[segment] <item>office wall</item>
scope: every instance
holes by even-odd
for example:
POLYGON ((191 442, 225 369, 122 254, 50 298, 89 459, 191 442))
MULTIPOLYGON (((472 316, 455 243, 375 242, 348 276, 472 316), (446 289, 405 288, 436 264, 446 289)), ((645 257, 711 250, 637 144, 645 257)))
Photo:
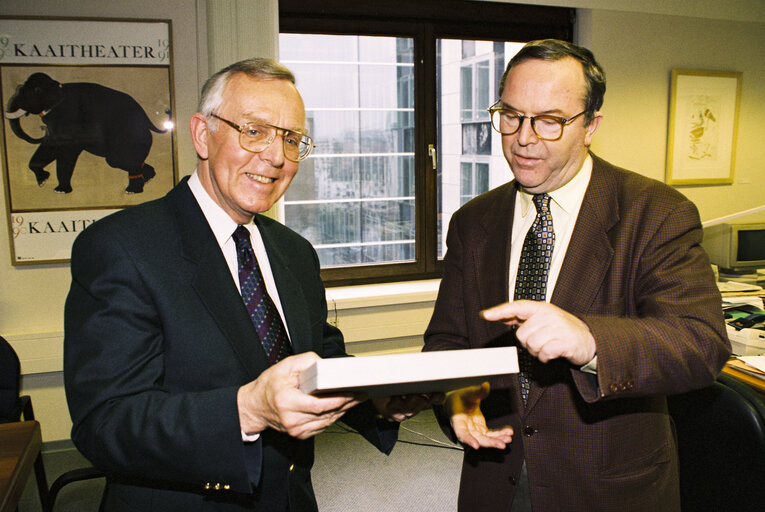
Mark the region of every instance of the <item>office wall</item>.
MULTIPOLYGON (((718 1, 696 0, 685 2, 610 0, 537 1, 529 3, 578 7, 578 41, 592 48, 609 76, 604 112, 606 116, 592 148, 611 162, 663 180, 666 145, 670 70, 675 67, 736 70, 744 73, 734 185, 681 188, 699 207, 703 221, 762 204, 765 186, 759 166, 765 161, 765 145, 760 142, 765 116, 765 9, 761 0, 718 1), (683 16, 685 9, 691 9, 697 17, 683 16)), ((0 227, 0 332, 20 348, 26 367, 22 387, 32 395, 46 442, 68 438, 70 426, 62 387, 61 354, 63 304, 69 285, 69 265, 13 267, 10 263, 5 198, 0 194, 3 219, 0 227)), ((211 15, 205 0, 123 1, 109 0, 0 0, 0 15, 97 16, 171 19, 173 24, 177 112, 183 130, 194 108, 199 87, 209 68, 214 69, 241 50, 237 34, 249 26, 242 17, 253 13, 236 11, 248 3, 243 0, 215 0, 216 10, 211 15), (207 62, 208 41, 211 57, 207 62)), ((416 350, 429 316, 436 283, 429 282, 412 285, 330 290, 330 304, 337 305, 337 324, 347 332, 351 352, 374 353, 395 350, 416 350)), ((178 138, 181 175, 193 169, 195 158, 190 142, 181 134, 178 138)), ((250 1, 273 17, 274 0, 250 1)), ((267 38, 261 43, 263 54, 271 54, 276 46, 267 38)))
MULTIPOLYGON (((14 345, 22 360, 22 392, 31 395, 37 418, 41 421, 44 441, 68 439, 71 426, 63 392, 62 357, 63 306, 70 283, 69 264, 12 266, 8 229, 6 200, 4 191, 0 196, 0 284, 0 333, 14 345)), ((189 174, 196 164, 196 157, 187 133, 188 122, 195 109, 201 81, 207 74, 207 39, 205 3, 194 0, 133 0, 126 2, 111 0, 0 0, 0 16, 21 16, 92 17, 157 19, 170 20, 173 38, 172 58, 175 100, 175 116, 179 129, 177 157, 180 175, 189 174)), ((52 187, 48 184, 47 193, 51 193, 52 187)))
MULTIPOLYGON (((712 219, 765 204, 765 174, 762 167, 765 162, 765 146, 762 142, 765 124, 765 23, 706 19, 600 10, 582 14, 582 31, 586 32, 589 45, 607 73, 607 89, 603 111, 605 116, 593 143, 593 150, 614 163, 663 181, 665 173, 670 85, 670 72, 674 68, 738 71, 743 73, 733 185, 676 187, 698 205, 703 221, 712 219)), ((765 219, 765 213, 740 219, 750 221, 765 219)))

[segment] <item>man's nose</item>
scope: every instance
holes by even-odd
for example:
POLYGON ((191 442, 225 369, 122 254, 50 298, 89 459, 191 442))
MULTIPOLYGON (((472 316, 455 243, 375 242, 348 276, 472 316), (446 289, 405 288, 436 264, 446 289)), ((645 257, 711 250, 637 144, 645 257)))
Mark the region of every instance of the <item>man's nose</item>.
POLYGON ((283 166, 285 161, 284 148, 284 143, 282 135, 274 134, 272 141, 261 153, 261 158, 269 162, 274 167, 279 168, 283 166))
POLYGON ((518 140, 521 145, 525 145, 532 144, 538 141, 539 139, 533 129, 532 123, 533 123, 532 119, 528 117, 521 118, 521 124, 518 133, 518 140))

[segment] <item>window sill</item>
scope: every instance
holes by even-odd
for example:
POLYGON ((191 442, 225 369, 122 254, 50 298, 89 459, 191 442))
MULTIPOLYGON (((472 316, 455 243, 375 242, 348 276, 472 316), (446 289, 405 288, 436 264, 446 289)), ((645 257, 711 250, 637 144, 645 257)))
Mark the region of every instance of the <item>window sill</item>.
POLYGON ((328 288, 326 292, 329 310, 334 309, 338 311, 374 307, 388 306, 431 301, 435 301, 440 283, 440 279, 403 282, 352 286, 328 288))
MULTIPOLYGON (((360 313, 359 325, 348 319, 344 320, 347 341, 365 341, 371 338, 393 337, 420 334, 425 330, 420 324, 428 318, 427 314, 424 320, 418 317, 415 321, 408 321, 405 314, 397 313, 392 317, 386 316, 380 319, 365 317, 363 312, 355 310, 435 301, 440 280, 425 280, 419 281, 340 287, 327 289, 327 299, 331 318, 333 309, 340 313, 360 313)), ((22 375, 59 372, 63 371, 63 332, 9 334, 5 336, 17 352, 22 364, 22 375)))

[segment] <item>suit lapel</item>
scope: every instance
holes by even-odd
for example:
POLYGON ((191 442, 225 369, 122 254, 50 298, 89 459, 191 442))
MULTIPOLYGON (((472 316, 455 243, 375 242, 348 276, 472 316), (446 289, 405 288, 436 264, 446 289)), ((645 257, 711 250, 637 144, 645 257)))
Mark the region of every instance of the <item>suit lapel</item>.
MULTIPOLYGON (((511 242, 511 236, 516 194, 515 184, 511 182, 502 186, 505 191, 497 196, 494 204, 487 208, 485 213, 478 223, 478 227, 481 231, 480 235, 476 237, 477 242, 471 250, 472 263, 475 267, 479 293, 482 306, 486 308, 509 301, 509 258, 511 242)), ((492 339, 506 333, 507 329, 503 324, 494 322, 485 322, 492 339)))
POLYGON ((218 327, 237 355, 251 378, 256 378, 269 364, 265 352, 260 343, 240 295, 232 278, 224 257, 203 214, 186 183, 182 181, 168 196, 173 206, 181 242, 181 256, 198 266, 192 277, 192 285, 216 322, 218 327))
POLYGON ((255 215, 255 223, 262 236, 268 255, 269 263, 278 289, 279 297, 285 317, 290 339, 295 353, 305 352, 313 349, 309 316, 309 308, 301 285, 290 268, 291 259, 288 253, 281 248, 278 239, 260 216, 255 215))
POLYGON ((574 229, 569 246, 560 271, 551 302, 567 311, 575 313, 589 310, 594 302, 604 280, 614 254, 614 250, 606 234, 619 220, 616 186, 605 169, 603 161, 593 156, 593 172, 574 229))

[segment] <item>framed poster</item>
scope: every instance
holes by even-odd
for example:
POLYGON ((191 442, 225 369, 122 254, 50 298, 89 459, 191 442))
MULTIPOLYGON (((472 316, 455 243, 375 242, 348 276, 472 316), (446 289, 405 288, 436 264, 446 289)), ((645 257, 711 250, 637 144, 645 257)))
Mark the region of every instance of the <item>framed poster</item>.
POLYGON ((667 160, 667 183, 671 185, 728 184, 733 183, 733 177, 742 73, 732 72, 672 69, 667 160))
POLYGON ((14 265, 68 262, 73 240, 88 225, 117 210, 163 196, 177 181, 176 145, 173 117, 174 111, 170 21, 157 20, 114 20, 27 18, 0 18, 0 95, 3 107, 3 174, 7 204, 12 261, 14 265))

